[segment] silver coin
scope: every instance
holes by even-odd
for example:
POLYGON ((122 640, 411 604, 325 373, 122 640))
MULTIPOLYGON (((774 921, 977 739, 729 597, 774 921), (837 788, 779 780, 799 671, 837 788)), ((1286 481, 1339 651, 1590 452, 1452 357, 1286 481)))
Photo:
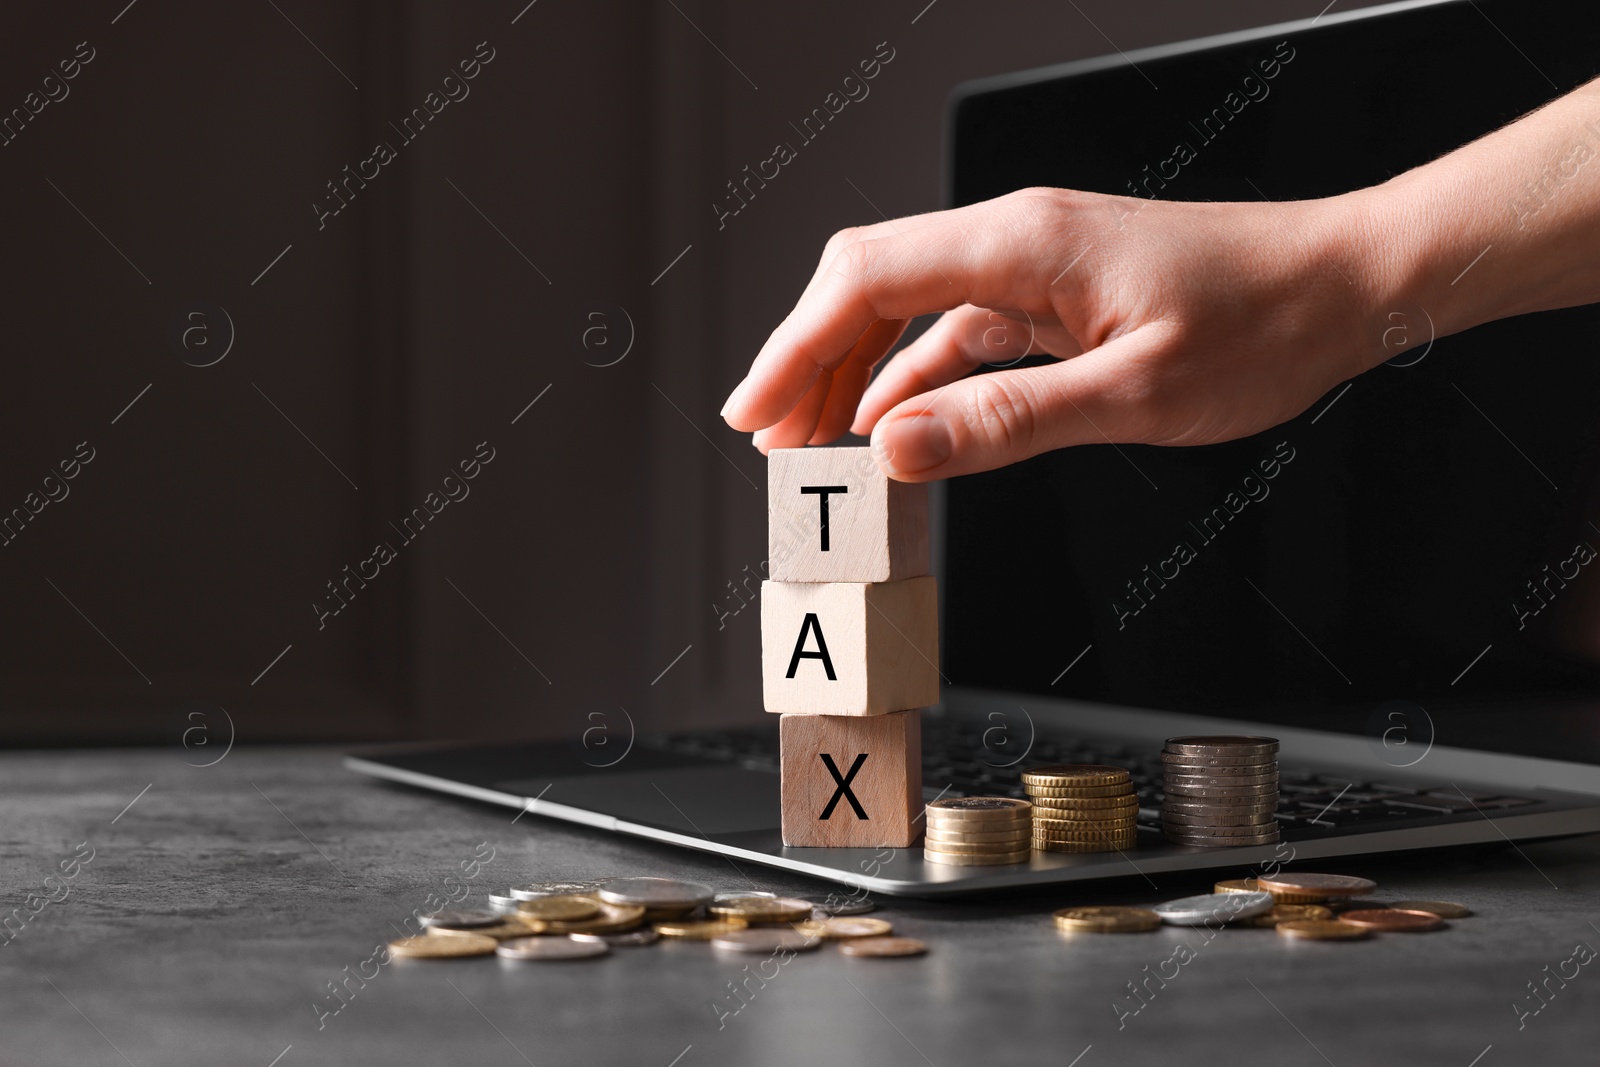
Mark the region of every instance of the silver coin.
POLYGON ((513 913, 517 910, 519 899, 508 895, 489 894, 487 899, 491 910, 503 915, 513 913))
POLYGON ((1279 777, 1277 773, 1267 773, 1251 775, 1177 774, 1169 770, 1164 776, 1164 783, 1169 791, 1174 786, 1191 786, 1222 788, 1236 788, 1249 786, 1278 785, 1279 777))
POLYGON ((1182 801, 1187 799, 1260 801, 1264 799, 1276 799, 1278 795, 1278 786, 1276 782, 1253 786, 1213 787, 1169 783, 1164 784, 1163 791, 1165 797, 1182 801))
POLYGON ((1201 926, 1209 921, 1223 923, 1269 913, 1274 905, 1274 899, 1269 892, 1240 892, 1236 893, 1216 893, 1193 896, 1156 905, 1151 907, 1168 925, 1201 926))
POLYGON ((1253 845, 1273 844, 1280 840, 1280 833, 1276 828, 1256 836, 1244 837, 1226 837, 1187 835, 1177 834, 1166 828, 1164 835, 1167 841, 1176 844, 1197 847, 1215 848, 1222 847, 1239 847, 1253 845))
POLYGON ((600 883, 596 881, 548 881, 513 887, 508 890, 508 896, 520 901, 541 899, 545 897, 561 895, 585 894, 594 892, 600 883))
POLYGON ((779 894, 769 891, 747 890, 743 891, 726 891, 716 893, 712 899, 712 904, 720 904, 728 901, 753 898, 766 899, 777 899, 779 894))
POLYGON ((1160 806, 1163 812, 1200 816, 1223 814, 1271 813, 1277 810, 1277 799, 1271 797, 1264 799, 1248 798, 1228 800, 1197 800, 1190 798, 1165 798, 1160 806))
POLYGON ((1179 755, 1206 756, 1260 756, 1275 755, 1280 747, 1277 739, 1252 736, 1184 736, 1167 739, 1163 752, 1179 755))
POLYGON ((1161 752, 1159 759, 1164 765, 1181 767, 1186 766, 1222 769, 1277 768, 1277 755, 1254 756, 1204 755, 1185 755, 1166 752, 1161 752))
POLYGON ((771 954, 781 950, 797 952, 814 950, 820 945, 822 939, 805 935, 791 929, 773 928, 752 928, 733 932, 713 938, 710 944, 715 948, 732 952, 756 954, 771 954))
POLYGON ((592 958, 610 953, 610 945, 604 942, 580 941, 570 937, 523 937, 503 941, 496 947, 496 955, 503 958, 519 960, 567 960, 592 958))
POLYGON ((825 900, 811 899, 814 918, 838 917, 863 915, 875 911, 878 905, 867 899, 854 899, 830 897, 825 900))
POLYGON ((477 909, 447 909, 419 917, 424 926, 454 929, 467 929, 495 925, 501 921, 501 916, 493 911, 477 909))
POLYGON ((1236 826, 1271 826, 1276 825, 1273 813, 1269 811, 1249 811, 1243 812, 1221 811, 1209 813, 1203 815, 1186 813, 1168 809, 1161 812, 1162 822, 1183 825, 1236 826))
POLYGON ((1165 816, 1161 819, 1163 828, 1181 836, 1252 837, 1278 829, 1276 822, 1270 819, 1263 823, 1241 824, 1221 824, 1189 822, 1179 822, 1165 816))
POLYGON ((652 928, 648 927, 620 933, 577 933, 566 935, 572 939, 581 942, 600 942, 615 947, 642 946, 652 944, 660 939, 660 935, 652 928))
POLYGON ((661 877, 612 878, 601 883, 596 894, 607 903, 640 905, 650 908, 692 908, 710 902, 714 895, 713 889, 703 884, 661 877))

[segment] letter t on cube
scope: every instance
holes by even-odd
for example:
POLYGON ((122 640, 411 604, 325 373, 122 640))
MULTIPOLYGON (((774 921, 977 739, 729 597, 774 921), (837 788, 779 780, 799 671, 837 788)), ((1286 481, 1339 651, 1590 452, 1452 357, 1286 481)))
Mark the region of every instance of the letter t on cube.
POLYGON ((873 583, 892 582, 930 573, 927 487, 893 481, 880 471, 868 448, 801 448, 773 450, 768 457, 769 495, 769 579, 781 582, 824 583, 830 582, 873 583))

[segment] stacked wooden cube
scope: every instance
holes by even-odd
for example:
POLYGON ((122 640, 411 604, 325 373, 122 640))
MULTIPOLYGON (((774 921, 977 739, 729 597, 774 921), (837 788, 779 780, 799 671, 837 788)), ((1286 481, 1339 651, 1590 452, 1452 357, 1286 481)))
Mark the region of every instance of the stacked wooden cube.
POLYGON ((930 573, 927 487, 896 482, 882 474, 867 448, 805 448, 772 451, 769 456, 769 578, 762 586, 763 685, 765 710, 781 715, 782 837, 787 846, 907 847, 922 833, 921 709, 938 701, 937 585, 930 573))

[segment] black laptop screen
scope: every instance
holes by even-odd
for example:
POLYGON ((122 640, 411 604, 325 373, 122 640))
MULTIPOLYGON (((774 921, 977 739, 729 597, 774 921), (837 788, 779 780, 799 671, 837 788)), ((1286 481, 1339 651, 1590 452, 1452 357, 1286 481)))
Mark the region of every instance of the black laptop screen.
MULTIPOLYGON (((952 685, 1366 731, 1374 709, 1402 700, 1430 710, 1441 742, 1592 759, 1600 725, 1600 309, 1582 308, 1506 320, 1424 347, 1425 324, 1408 354, 1336 390, 1292 422, 1246 440, 1199 448, 1086 446, 1048 454, 1005 470, 952 480, 947 487, 944 666, 952 685), (1493 737, 1467 736, 1493 718, 1493 737)), ((1135 57, 1097 70, 975 87, 952 106, 950 191, 959 205, 1033 184, 1185 200, 1283 200, 1328 195, 1378 182, 1475 138, 1600 73, 1600 24, 1585 0, 1476 0, 1361 18, 1188 53, 1135 57), (1224 121, 1204 121, 1233 92, 1247 101, 1224 121), (1180 167, 1170 162, 1179 143, 1193 149, 1180 167)))

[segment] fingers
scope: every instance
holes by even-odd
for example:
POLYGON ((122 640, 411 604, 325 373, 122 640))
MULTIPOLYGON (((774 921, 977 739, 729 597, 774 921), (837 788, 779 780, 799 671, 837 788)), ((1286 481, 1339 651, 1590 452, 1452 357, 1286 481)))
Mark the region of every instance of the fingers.
POLYGON ((780 421, 755 433, 751 442, 764 455, 774 448, 786 448, 799 447, 807 443, 814 433, 827 401, 834 375, 832 371, 823 371, 800 402, 780 421))
POLYGON ((875 457, 890 476, 903 481, 922 482, 997 468, 1049 450, 1085 443, 1154 440, 1169 414, 1149 372, 1149 356, 1165 339, 1161 326, 1147 326, 1064 363, 972 376, 901 402, 878 421, 871 438, 875 457))
POLYGON ((899 339, 907 324, 905 319, 879 321, 870 328, 843 364, 835 371, 827 403, 809 444, 822 444, 835 440, 850 429, 859 404, 871 378, 873 368, 899 339))
POLYGON ((1018 202, 1005 198, 999 201, 888 223, 852 233, 846 240, 830 244, 829 257, 786 320, 772 334, 722 411, 727 422, 736 429, 753 431, 778 423, 794 409, 824 371, 837 370, 875 323, 951 309, 969 301, 992 306, 1019 306, 1023 300, 1007 298, 1023 271, 1011 258, 1022 251, 1015 220, 997 216, 1018 213, 1018 202))

